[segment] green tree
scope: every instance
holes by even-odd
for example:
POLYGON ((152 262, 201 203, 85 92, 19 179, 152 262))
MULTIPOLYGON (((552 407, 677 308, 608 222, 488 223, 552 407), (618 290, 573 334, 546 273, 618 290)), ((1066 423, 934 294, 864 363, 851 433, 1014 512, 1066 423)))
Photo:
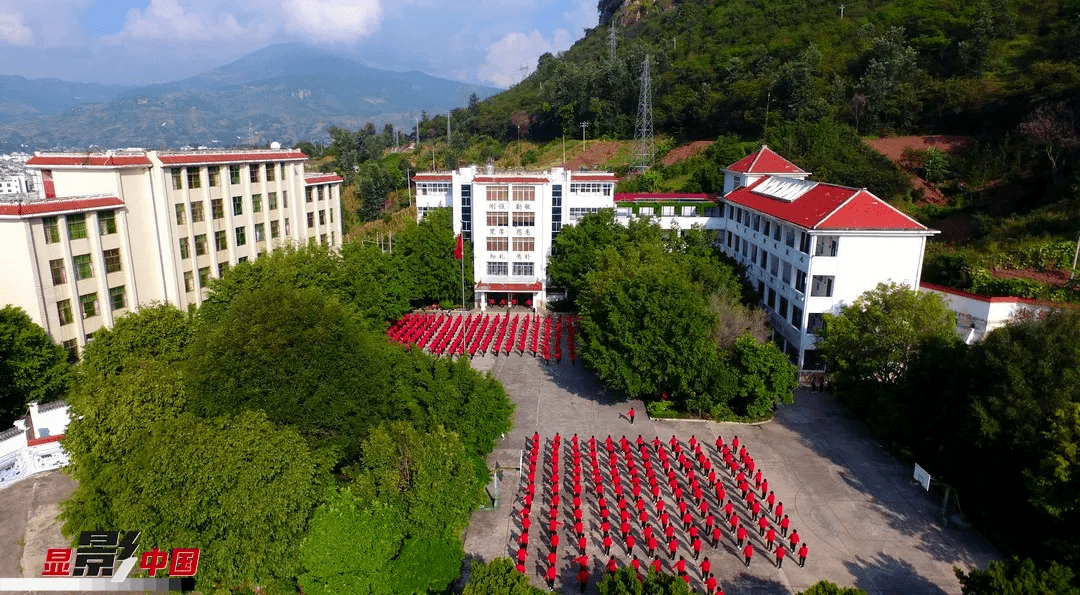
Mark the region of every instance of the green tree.
POLYGON ((596 213, 587 215, 581 218, 572 226, 564 226, 556 236, 552 248, 552 255, 549 261, 547 271, 553 285, 565 288, 568 302, 576 304, 578 296, 585 287, 586 275, 597 268, 599 252, 608 246, 619 247, 626 244, 626 229, 615 221, 613 210, 605 209, 596 213))
POLYGON ((658 573, 651 569, 643 581, 639 581, 636 571, 631 567, 623 567, 612 573, 607 574, 598 584, 598 588, 601 595, 688 595, 693 592, 685 581, 680 576, 658 573))
POLYGON ((794 404, 793 391, 798 386, 797 369, 772 341, 760 342, 750 335, 745 335, 736 341, 734 346, 728 355, 728 366, 733 369, 738 380, 736 396, 744 406, 745 414, 751 417, 760 418, 769 415, 778 403, 794 404))
MULTIPOLYGON (((409 228, 396 239, 394 249, 400 268, 412 281, 412 304, 419 307, 434 303, 445 304, 460 304, 462 297, 462 263, 454 258, 456 239, 452 225, 453 215, 451 209, 436 209, 428 212, 417 226, 409 228)), ((465 302, 470 303, 472 299, 473 273, 472 266, 464 266, 465 302)), ((470 242, 464 241, 464 263, 472 263, 472 248, 470 242)))
POLYGON ((974 569, 965 574, 960 568, 954 567, 954 572, 960 581, 963 595, 1080 595, 1080 590, 1073 584, 1074 574, 1070 568, 1051 562, 1047 568, 1039 569, 1031 559, 1020 560, 1015 558, 1010 563, 992 560, 984 570, 974 569))
POLYGON ((160 548, 193 547, 201 549, 198 583, 203 591, 216 587, 262 587, 278 593, 290 590, 290 581, 299 572, 299 548, 309 517, 321 492, 326 471, 294 429, 274 427, 261 412, 245 412, 234 418, 200 419, 189 413, 157 421, 142 436, 138 446, 126 457, 109 464, 106 472, 96 476, 76 475, 79 485, 73 497, 62 504, 65 536, 106 527, 134 527, 140 529, 143 546, 160 548), (104 509, 87 505, 105 502, 104 509), (86 498, 87 492, 102 495, 86 498))
POLYGON ((841 587, 829 581, 822 580, 812 585, 804 591, 800 591, 797 595, 866 595, 866 591, 852 587, 841 587))
POLYGON ((867 100, 868 114, 874 122, 881 124, 894 124, 904 127, 910 126, 921 107, 918 91, 925 74, 918 65, 917 52, 906 43, 903 27, 891 27, 873 39, 866 69, 858 86, 867 100))
POLYGON ((469 580, 463 591, 463 595, 488 595, 496 593, 503 595, 540 595, 545 592, 532 586, 529 581, 528 577, 516 571, 513 560, 507 558, 496 558, 487 563, 477 560, 470 565, 469 580))
POLYGON ((26 413, 27 403, 52 401, 59 397, 65 389, 70 373, 67 350, 53 343, 46 332, 38 325, 20 308, 9 305, 0 310, 0 423, 5 428, 15 419, 26 413))
POLYGON ((341 274, 347 282, 342 289, 342 300, 354 306, 370 328, 382 329, 390 321, 396 321, 411 309, 412 279, 400 270, 392 253, 383 251, 378 245, 358 241, 345 244, 341 249, 342 267, 341 274))
POLYGON ((178 364, 184 357, 184 352, 194 333, 194 327, 190 316, 169 303, 141 307, 137 312, 129 313, 115 320, 113 328, 100 330, 95 333, 94 340, 86 346, 79 371, 83 376, 96 375, 107 376, 121 373, 132 365, 140 365, 148 360, 168 365, 178 364))

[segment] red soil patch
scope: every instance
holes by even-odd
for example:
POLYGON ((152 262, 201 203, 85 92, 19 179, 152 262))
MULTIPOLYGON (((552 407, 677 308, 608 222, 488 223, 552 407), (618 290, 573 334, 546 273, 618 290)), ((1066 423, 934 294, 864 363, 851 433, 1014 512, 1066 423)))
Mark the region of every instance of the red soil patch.
MULTIPOLYGON (((931 148, 936 148, 951 153, 967 144, 970 138, 961 136, 929 135, 931 136, 906 136, 867 140, 866 144, 875 150, 885 155, 896 164, 901 164, 905 149, 924 150, 931 148)), ((923 201, 927 203, 941 205, 947 204, 948 200, 938 189, 930 185, 916 175, 909 173, 909 177, 914 187, 923 197, 923 201)))
POLYGON ((575 151, 569 158, 565 165, 565 168, 575 170, 585 166, 586 169, 598 167, 614 158, 625 143, 617 141, 587 141, 585 152, 579 152, 575 151))
POLYGON ((694 156, 703 151, 716 141, 695 141, 688 144, 677 147, 671 150, 662 160, 663 166, 668 166, 676 162, 687 159, 694 156))
POLYGON ((990 273, 997 278, 1019 278, 1031 280, 1048 285, 1055 286, 1064 286, 1069 280, 1069 271, 1061 270, 1036 271, 1026 270, 1005 269, 997 267, 992 267, 990 273))

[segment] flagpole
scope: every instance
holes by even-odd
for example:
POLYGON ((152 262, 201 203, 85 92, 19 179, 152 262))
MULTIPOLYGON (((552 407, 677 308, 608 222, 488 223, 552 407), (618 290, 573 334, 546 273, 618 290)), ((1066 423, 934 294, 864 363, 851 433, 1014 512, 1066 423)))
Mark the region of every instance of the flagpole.
POLYGON ((465 330, 464 328, 465 324, 465 313, 466 309, 465 304, 464 273, 464 254, 465 256, 463 241, 464 243, 463 232, 462 234, 462 248, 461 252, 462 256, 460 260, 461 268, 461 281, 462 303, 462 324, 461 322, 462 329, 461 333, 462 349, 463 351, 462 356, 463 358, 465 348, 464 344, 465 330))

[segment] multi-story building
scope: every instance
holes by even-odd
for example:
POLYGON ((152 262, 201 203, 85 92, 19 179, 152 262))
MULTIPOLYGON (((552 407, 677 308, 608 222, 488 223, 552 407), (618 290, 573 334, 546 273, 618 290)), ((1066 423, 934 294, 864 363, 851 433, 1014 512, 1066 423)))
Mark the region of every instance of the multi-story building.
POLYGON ((0 248, 4 255, 5 282, 0 285, 0 302, 20 306, 57 341, 74 352, 86 344, 95 330, 112 325, 115 318, 143 304, 166 301, 184 309, 203 302, 210 279, 220 277, 227 268, 285 244, 318 241, 337 248, 341 243, 340 176, 305 172, 306 155, 296 150, 261 150, 165 152, 136 150, 101 153, 37 153, 26 165, 41 172, 43 196, 40 200, 11 200, 0 195, 0 248))
POLYGON ((451 172, 418 173, 412 180, 416 183, 418 219, 434 208, 452 208, 454 231, 473 243, 473 268, 476 305, 483 309, 493 302, 541 305, 549 300, 546 267, 554 238, 564 224, 572 224, 580 217, 612 206, 616 176, 606 172, 575 172, 561 168, 529 172, 496 172, 490 164, 482 173, 474 165, 451 172))
POLYGON ((34 169, 29 169, 25 167, 26 162, 31 156, 25 153, 14 153, 10 154, 0 155, 0 195, 25 195, 17 198, 28 200, 32 198, 39 197, 41 186, 40 172, 34 169))

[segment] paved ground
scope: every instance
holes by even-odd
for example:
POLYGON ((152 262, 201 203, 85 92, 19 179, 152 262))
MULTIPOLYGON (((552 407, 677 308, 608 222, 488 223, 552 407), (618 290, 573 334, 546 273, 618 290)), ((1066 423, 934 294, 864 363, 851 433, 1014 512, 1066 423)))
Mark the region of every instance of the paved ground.
POLYGON ((0 491, 0 577, 37 577, 41 575, 46 551, 49 547, 64 547, 67 542, 60 533, 60 524, 56 519, 59 509, 58 503, 69 496, 77 486, 72 479, 57 470, 37 474, 0 491))
MULTIPOLYGON (((490 461, 502 467, 516 467, 527 438, 535 431, 548 439, 557 431, 567 438, 573 434, 637 438, 637 434, 667 438, 676 433, 684 443, 692 434, 711 444, 719 433, 728 441, 735 434, 746 444, 811 551, 805 569, 789 561, 778 571, 759 551, 748 570, 736 556, 731 538, 726 538, 718 551, 705 547, 721 585, 729 595, 748 593, 794 593, 824 579, 877 594, 924 594, 961 593, 951 567, 981 567, 1000 556, 984 538, 972 531, 941 527, 936 519, 939 502, 910 482, 911 471, 891 457, 858 421, 826 394, 798 391, 795 405, 779 409, 773 422, 749 426, 688 421, 651 420, 642 415, 643 403, 634 403, 640 414, 632 427, 624 416, 630 405, 619 396, 604 393, 591 374, 564 361, 561 365, 546 365, 536 358, 513 356, 475 358, 474 368, 490 371, 503 382, 517 406, 515 428, 499 444, 490 461)), ((466 535, 465 548, 469 556, 486 560, 512 554, 519 526, 509 515, 521 493, 521 480, 515 470, 503 470, 498 510, 475 513, 466 535)), ((555 589, 576 594, 574 548, 560 546, 560 579, 555 589)), ((529 559, 529 574, 537 586, 545 586, 538 574, 539 547, 546 532, 534 529, 529 559)), ((629 562, 619 546, 614 549, 622 566, 629 562)), ((595 578, 603 573, 594 567, 590 592, 595 592, 595 578)), ((596 556, 600 549, 589 545, 589 555, 596 556)))

